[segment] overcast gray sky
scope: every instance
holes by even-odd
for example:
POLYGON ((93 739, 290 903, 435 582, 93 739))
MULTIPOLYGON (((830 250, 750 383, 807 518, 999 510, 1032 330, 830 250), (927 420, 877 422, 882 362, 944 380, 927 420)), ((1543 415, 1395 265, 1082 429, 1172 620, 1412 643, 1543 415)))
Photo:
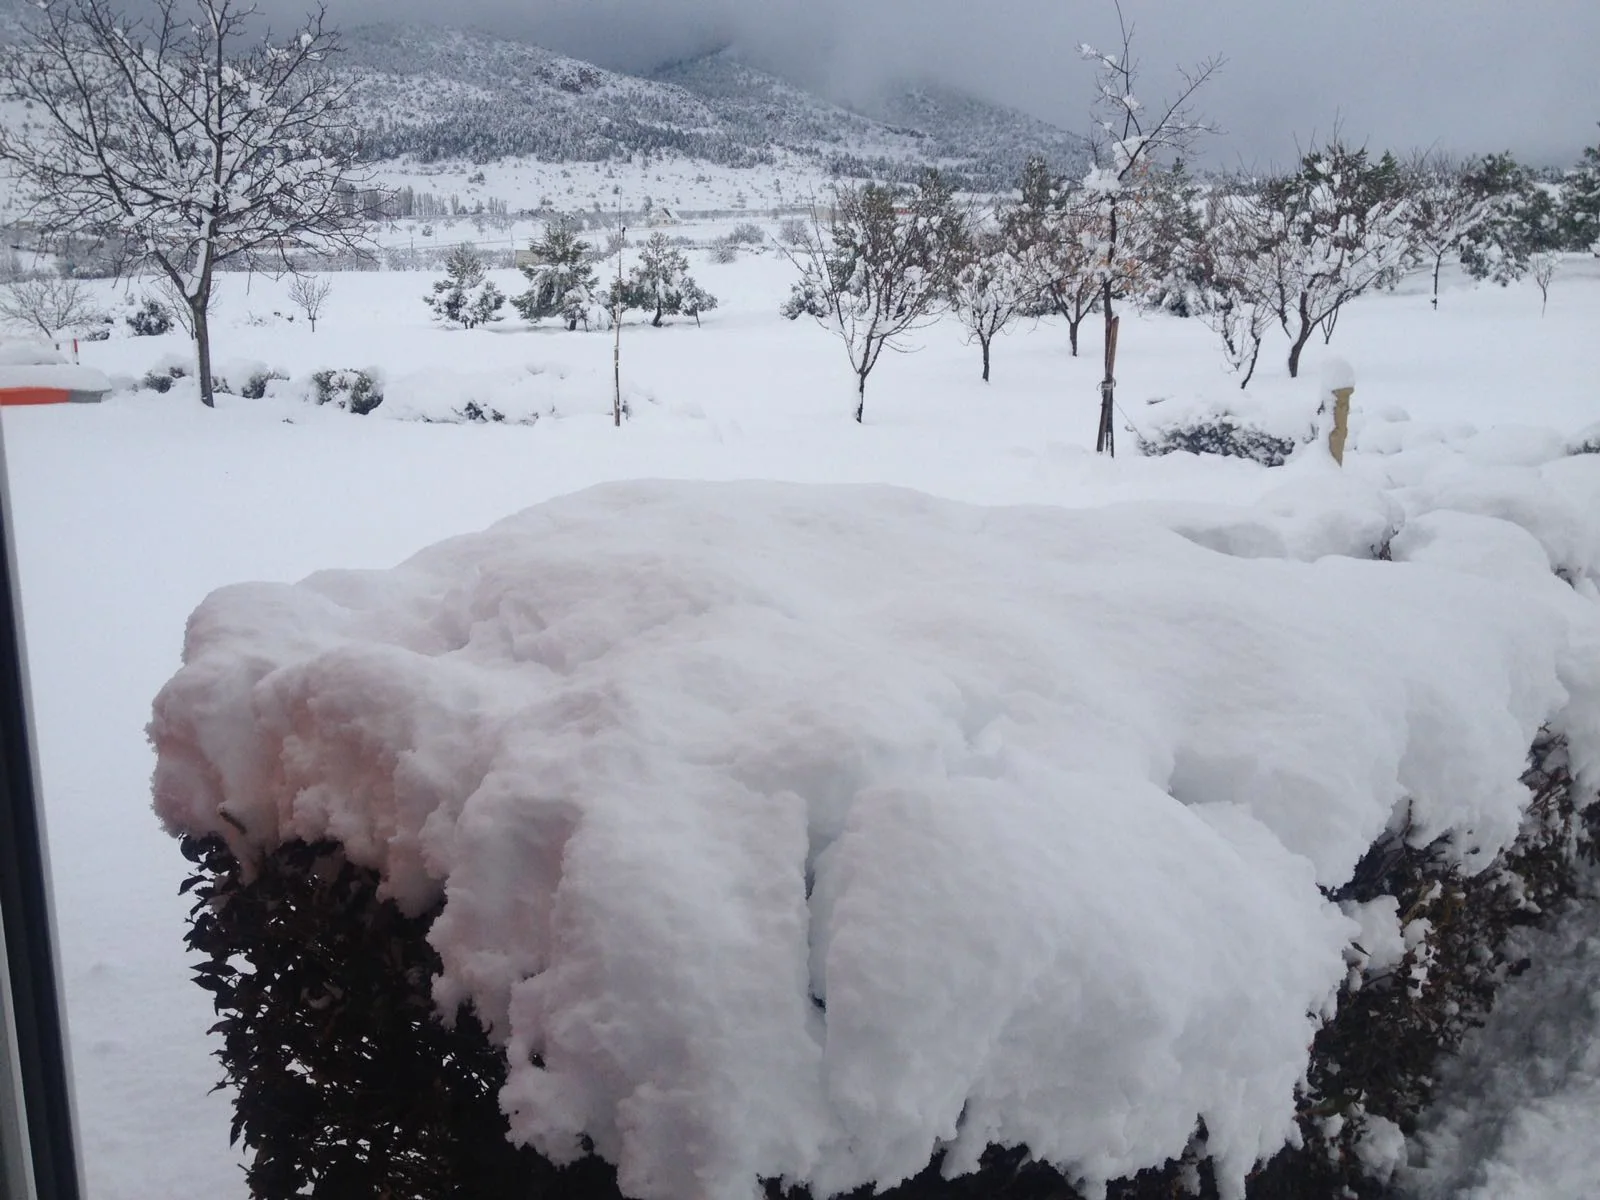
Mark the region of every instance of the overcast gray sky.
MULTIPOLYGON (((1285 163, 1299 144, 1341 122, 1348 140, 1397 149, 1433 145, 1464 152, 1512 149, 1533 161, 1566 163, 1600 134, 1600 0, 1124 0, 1123 8, 1134 27, 1147 105, 1156 103, 1177 84, 1177 67, 1220 54, 1228 63, 1200 99, 1203 114, 1225 128, 1204 157, 1228 165, 1285 163)), ((1112 43, 1116 36, 1115 10, 1110 0, 458 0, 446 7, 452 22, 496 28, 611 67, 637 71, 724 44, 736 45, 750 59, 843 97, 864 97, 887 81, 917 77, 941 80, 1078 130, 1085 129, 1092 74, 1074 53, 1078 42, 1112 43)), ((440 10, 439 0, 331 0, 331 13, 340 23, 440 10)))

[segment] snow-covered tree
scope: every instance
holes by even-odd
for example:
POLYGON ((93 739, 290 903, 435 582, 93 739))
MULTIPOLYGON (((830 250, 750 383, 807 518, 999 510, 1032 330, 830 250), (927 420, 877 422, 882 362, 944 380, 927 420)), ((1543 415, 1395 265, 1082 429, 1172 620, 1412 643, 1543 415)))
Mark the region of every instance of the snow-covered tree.
POLYGON ((826 216, 815 210, 803 244, 784 251, 801 273, 781 311, 790 320, 809 314, 841 339, 856 378, 855 421, 863 422, 866 381, 886 348, 905 352, 904 335, 927 324, 948 302, 948 270, 951 254, 961 241, 961 220, 949 185, 937 172, 929 170, 913 190, 874 183, 836 189, 826 216))
POLYGON ((1412 256, 1407 205, 1394 160, 1388 156, 1373 164, 1364 148, 1351 149, 1336 140, 1306 153, 1296 174, 1268 182, 1259 200, 1258 253, 1269 291, 1266 297, 1291 344, 1288 362, 1290 377, 1297 377, 1303 349, 1318 328, 1329 341, 1344 305, 1370 289, 1395 282, 1412 256))
POLYGON ((1563 187, 1561 209, 1564 239, 1567 250, 1588 251, 1600 256, 1600 143, 1585 149, 1578 165, 1567 175, 1563 187))
POLYGON ((1489 214, 1491 206, 1488 198, 1467 186, 1464 169, 1443 155, 1428 155, 1412 163, 1406 175, 1406 189, 1409 201, 1407 215, 1410 237, 1418 260, 1432 267, 1432 306, 1438 308, 1440 274, 1445 258, 1459 254, 1489 214))
MULTIPOLYGON (((620 286, 620 307, 653 312, 651 326, 660 327, 667 316, 687 315, 697 316, 715 306, 716 301, 689 276, 687 258, 680 249, 671 244, 665 234, 657 231, 640 248, 638 262, 620 286), (695 309, 691 314, 686 303, 695 309)), ((617 285, 613 284, 612 306, 617 304, 617 285)))
POLYGON ((437 319, 456 324, 468 329, 499 319, 498 312, 505 298, 493 281, 488 279, 484 263, 470 244, 462 243, 452 251, 446 262, 446 277, 433 283, 431 295, 423 297, 437 319))
POLYGON ((1133 54, 1133 30, 1123 19, 1119 5, 1120 52, 1108 54, 1083 43, 1079 53, 1097 67, 1097 139, 1094 145, 1094 164, 1083 184, 1096 216, 1096 269, 1100 287, 1100 306, 1105 322, 1105 371, 1101 386, 1101 406, 1096 451, 1114 453, 1115 357, 1118 323, 1113 300, 1128 294, 1139 267, 1139 208, 1147 201, 1150 174, 1163 154, 1182 153, 1207 126, 1192 116, 1191 99, 1221 65, 1220 60, 1207 60, 1183 77, 1175 99, 1163 107, 1147 111, 1135 90, 1139 66, 1133 54))
POLYGON ((1468 192, 1486 203, 1486 214, 1462 242, 1462 264, 1475 279, 1492 281, 1505 286, 1527 274, 1533 254, 1560 248, 1560 213, 1554 197, 1509 152, 1485 156, 1465 176, 1463 182, 1468 192))
POLYGON ((1147 178, 1147 195, 1135 215, 1139 218, 1142 266, 1139 272, 1141 297, 1146 305, 1186 317, 1196 315, 1204 307, 1203 293, 1210 268, 1202 218, 1202 189, 1180 157, 1169 167, 1151 171, 1147 178))
POLYGON ((1241 375, 1240 388, 1246 388, 1254 374, 1265 334, 1277 320, 1276 289, 1282 247, 1274 236, 1271 217, 1253 195, 1221 193, 1212 195, 1204 206, 1199 235, 1206 254, 1201 284, 1195 289, 1196 312, 1221 338, 1228 366, 1241 375))
POLYGON ((597 272, 592 263, 592 245, 578 237, 575 227, 567 221, 556 221, 548 227, 543 238, 530 244, 531 261, 520 268, 529 282, 529 288, 511 301, 522 317, 532 322, 549 317, 557 317, 565 321, 570 332, 581 324, 587 329, 598 291, 597 272))
POLYGON ((1003 217, 997 226, 971 230, 950 267, 950 305, 968 333, 981 346, 983 382, 990 382, 992 341, 1035 303, 1038 293, 1034 278, 1016 244, 1005 234, 1003 217))
POLYGON ((679 289, 679 310, 683 316, 692 317, 699 327, 701 315, 715 309, 719 303, 717 298, 703 289, 690 277, 685 277, 679 289))
POLYGON ((261 37, 255 10, 242 0, 152 0, 133 18, 103 0, 37 0, 18 43, 0 56, 0 98, 28 106, 29 122, 0 125, 0 157, 17 185, 29 221, 45 236, 90 235, 114 249, 118 268, 149 267, 183 299, 196 345, 201 399, 213 404, 208 312, 216 270, 240 259, 288 270, 291 250, 353 249, 364 239, 362 214, 348 201, 356 178, 347 86, 326 70, 338 40, 318 9, 284 42, 261 37))
POLYGON ((1078 356, 1081 323, 1098 305, 1101 289, 1096 263, 1093 209, 1037 156, 1026 162, 1020 182, 1020 201, 1005 211, 1002 228, 1024 267, 1034 297, 1029 311, 1033 316, 1052 311, 1067 320, 1072 357, 1078 356))

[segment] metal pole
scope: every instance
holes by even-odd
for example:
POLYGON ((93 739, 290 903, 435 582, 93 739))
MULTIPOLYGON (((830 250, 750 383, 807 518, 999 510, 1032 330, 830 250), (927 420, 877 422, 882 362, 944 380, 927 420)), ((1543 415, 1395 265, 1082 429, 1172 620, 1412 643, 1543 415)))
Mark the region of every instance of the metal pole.
POLYGON ((620 428, 622 411, 620 385, 620 340, 622 301, 622 282, 623 246, 626 231, 622 221, 620 187, 617 191, 618 239, 616 285, 614 295, 614 426, 620 428))

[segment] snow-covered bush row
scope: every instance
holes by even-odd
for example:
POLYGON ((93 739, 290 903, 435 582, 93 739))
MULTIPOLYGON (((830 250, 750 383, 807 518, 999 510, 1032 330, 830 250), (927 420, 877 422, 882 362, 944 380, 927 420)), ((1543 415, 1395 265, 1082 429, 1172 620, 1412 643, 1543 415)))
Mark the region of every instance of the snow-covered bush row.
POLYGON ((1282 466, 1301 442, 1254 427, 1237 423, 1224 413, 1211 418, 1185 424, 1164 427, 1152 437, 1137 436, 1137 444, 1141 454, 1154 457, 1177 452, 1249 459, 1268 467, 1282 466))
POLYGON ((1148 401, 1133 432, 1139 452, 1148 457, 1180 452, 1247 459, 1269 467, 1281 467, 1298 448, 1309 443, 1315 435, 1318 415, 1303 396, 1261 398, 1244 392, 1222 398, 1212 395, 1161 397, 1148 401))
MULTIPOLYGON (((1352 947, 1384 922, 1331 902, 1397 833, 1441 872, 1471 878, 1500 863, 1530 819, 1525 758, 1538 738, 1561 738, 1580 796, 1600 781, 1600 608, 1551 573, 1552 507, 1449 512, 1447 484, 1372 495, 1355 521, 1334 510, 1366 486, 1308 462, 1255 511, 1175 524, 1148 510, 976 509, 894 489, 692 484, 613 485, 552 502, 381 572, 324 572, 296 586, 242 585, 214 593, 189 622, 184 666, 155 703, 156 807, 171 832, 222 840, 250 874, 285 844, 333 842, 409 915, 439 910, 427 937, 440 958, 433 998, 446 1017, 468 1004, 505 1055, 509 1136, 561 1164, 593 1151, 617 1166, 623 1192, 643 1198, 746 1197, 760 1178, 807 1186, 817 1196, 915 1176, 939 1153, 947 1174, 973 1171, 989 1146, 1023 1146, 1085 1188, 1185 1157, 1198 1130, 1222 1195, 1238 1197, 1253 1166, 1301 1138, 1308 1046, 1351 982, 1352 947), (1360 548, 1375 518, 1404 517, 1391 563, 1309 553, 1316 542, 1360 548), (1472 557, 1461 522, 1499 529, 1521 549, 1510 570, 1472 557)), ((1600 486, 1588 457, 1545 478, 1552 495, 1600 486)), ((1381 1166, 1393 1140, 1375 1119, 1354 1152, 1381 1166)))
MULTIPOLYGON (((530 425, 544 419, 611 414, 612 396, 609 368, 577 371, 567 367, 513 366, 490 370, 433 369, 393 375, 378 368, 325 368, 291 379, 286 371, 258 362, 224 362, 212 376, 216 393, 252 401, 264 398, 278 405, 285 419, 297 420, 305 406, 328 411, 438 424, 506 423, 530 425)), ((166 355, 140 379, 119 378, 117 386, 169 394, 192 375, 192 363, 186 358, 166 355)), ((647 394, 625 383, 623 393, 623 416, 652 401, 647 394)))

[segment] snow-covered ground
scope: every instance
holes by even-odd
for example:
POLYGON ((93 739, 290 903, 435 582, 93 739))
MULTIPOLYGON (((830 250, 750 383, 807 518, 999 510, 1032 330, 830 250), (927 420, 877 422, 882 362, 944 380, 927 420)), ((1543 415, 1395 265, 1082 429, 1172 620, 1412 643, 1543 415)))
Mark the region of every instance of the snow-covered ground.
MULTIPOLYGON (((1025 326, 996 344, 993 385, 980 383, 978 353, 948 321, 919 334, 920 353, 885 358, 868 386, 866 426, 850 423, 851 383, 839 345, 811 323, 787 324, 775 314, 793 271, 770 251, 722 267, 695 255, 693 272, 723 303, 703 324, 624 328, 622 371, 632 417, 621 431, 610 427, 611 336, 503 325, 468 333, 430 326, 422 300, 426 275, 337 274, 327 313, 310 333, 272 280, 225 279, 214 347, 220 364, 253 359, 292 377, 262 402, 226 398, 206 412, 185 389, 125 392, 98 406, 6 411, 4 418, 90 1190, 96 1200, 244 1195, 242 1177, 227 1144, 228 1097, 205 1094, 217 1073, 204 1032, 213 1019, 203 992, 189 983, 180 941, 187 904, 175 893, 184 865, 149 809, 149 702, 177 667, 186 617, 210 590, 242 580, 292 581, 326 567, 387 567, 439 540, 477 529, 528 506, 610 480, 654 479, 888 483, 979 505, 1039 504, 1078 509, 1128 502, 1137 521, 1241 552, 1299 559, 1350 546, 1397 515, 1436 513, 1413 528, 1409 551, 1458 571, 1494 572, 1527 586, 1554 564, 1582 583, 1600 574, 1600 456, 1562 457, 1571 435, 1600 421, 1600 272, 1581 261, 1556 280, 1542 320, 1536 289, 1451 287, 1435 313, 1419 287, 1361 301, 1341 320, 1333 350, 1355 367, 1355 449, 1342 479, 1233 461, 1135 457, 1129 433, 1115 462, 1092 455, 1099 337, 1086 326, 1084 359, 1070 359, 1058 325, 1025 326), (370 417, 309 406, 295 393, 314 369, 380 367, 388 398, 370 417), (468 402, 503 412, 505 423, 424 423, 460 420, 468 402)), ((1127 315, 1121 335, 1118 394, 1124 420, 1145 428, 1176 407, 1230 401, 1236 393, 1209 331, 1194 321, 1127 315)), ((1287 427, 1309 422, 1329 352, 1316 346, 1301 381, 1288 381, 1274 347, 1249 402, 1287 427)), ((178 334, 84 344, 83 362, 130 381, 186 347, 178 334)), ((1498 1154, 1530 1189, 1540 1176, 1508 1141, 1498 1154)), ((1520 1125, 1523 1140, 1563 1127, 1554 1111, 1520 1125)), ((1596 1075, 1579 1071, 1568 1090, 1575 1097, 1596 1075)), ((1520 1195, 1566 1196, 1556 1185, 1520 1195)))

